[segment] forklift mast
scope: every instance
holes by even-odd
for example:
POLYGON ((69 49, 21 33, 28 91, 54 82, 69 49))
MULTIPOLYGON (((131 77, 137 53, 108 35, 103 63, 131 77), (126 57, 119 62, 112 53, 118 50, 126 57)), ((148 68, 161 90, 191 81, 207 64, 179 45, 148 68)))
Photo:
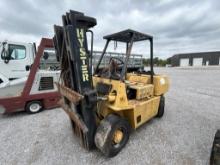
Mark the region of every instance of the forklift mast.
POLYGON ((83 146, 89 149, 93 148, 94 144, 94 136, 96 129, 95 111, 96 107, 97 98, 95 90, 93 90, 92 81, 92 73, 91 56, 93 44, 93 41, 91 41, 91 49, 89 53, 88 47, 87 34, 91 32, 91 39, 93 39, 93 33, 89 28, 96 26, 96 19, 91 17, 85 16, 82 12, 71 11, 62 16, 63 26, 54 26, 55 35, 53 39, 55 48, 57 54, 57 58, 61 64, 61 84, 57 84, 59 90, 63 97, 61 104, 62 107, 67 113, 70 117, 72 121, 75 133, 81 138, 83 146), (73 95, 75 96, 74 98, 69 95, 67 91, 71 91, 70 90, 74 91, 73 95), (71 103, 75 101, 75 106, 71 103))

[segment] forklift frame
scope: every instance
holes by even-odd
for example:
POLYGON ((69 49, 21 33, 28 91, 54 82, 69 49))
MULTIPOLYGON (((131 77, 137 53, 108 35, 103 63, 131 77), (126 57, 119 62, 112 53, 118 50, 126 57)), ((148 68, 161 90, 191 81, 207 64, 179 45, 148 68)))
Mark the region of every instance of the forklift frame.
POLYGON ((151 82, 153 85, 153 77, 154 73, 153 66, 153 37, 147 34, 145 34, 129 29, 123 31, 109 35, 103 37, 103 39, 105 39, 107 40, 105 46, 101 55, 98 62, 97 66, 93 75, 97 74, 100 65, 105 54, 110 41, 121 42, 126 43, 126 57, 124 65, 121 72, 120 79, 122 81, 124 81, 125 75, 126 75, 128 62, 130 57, 133 44, 135 42, 147 40, 151 41, 150 42, 150 66, 151 82))

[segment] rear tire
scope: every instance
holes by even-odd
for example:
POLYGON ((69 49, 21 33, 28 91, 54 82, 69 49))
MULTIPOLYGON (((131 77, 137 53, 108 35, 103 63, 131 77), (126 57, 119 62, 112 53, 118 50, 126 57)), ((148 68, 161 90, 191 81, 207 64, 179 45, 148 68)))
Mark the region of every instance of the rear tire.
POLYGON ((213 140, 213 145, 211 151, 210 161, 210 165, 219 165, 220 163, 220 130, 217 130, 216 134, 215 135, 214 142, 213 140))
POLYGON ((165 97, 162 95, 160 99, 159 108, 158 109, 158 113, 156 117, 160 118, 163 117, 164 113, 165 105, 165 97))
POLYGON ((97 129, 95 136, 95 141, 96 147, 100 149, 103 154, 107 157, 111 157, 116 156, 127 143, 129 139, 130 131, 131 129, 129 124, 128 121, 123 118, 120 118, 122 117, 111 114, 101 121, 101 122, 97 129))
POLYGON ((39 113, 41 110, 42 112, 43 106, 41 101, 31 101, 29 102, 28 102, 25 108, 26 112, 30 113, 28 114, 32 114, 39 113))

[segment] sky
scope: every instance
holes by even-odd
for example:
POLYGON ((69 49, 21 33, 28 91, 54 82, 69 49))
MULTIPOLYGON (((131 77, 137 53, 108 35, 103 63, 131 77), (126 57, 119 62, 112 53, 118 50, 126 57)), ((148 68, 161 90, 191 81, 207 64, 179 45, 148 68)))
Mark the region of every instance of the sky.
MULTIPOLYGON (((83 12, 88 16, 95 17, 97 20, 97 25, 92 29, 94 33, 94 50, 102 50, 106 41, 102 40, 104 35, 111 34, 128 28, 152 35, 154 38, 154 55, 164 59, 176 54, 181 53, 211 51, 220 51, 220 0, 117 0, 21 0, 17 1, 13 0, 1 0, 0 7, 0 41, 6 40, 28 42, 34 42, 39 43, 42 37, 53 37, 54 33, 53 28, 53 24, 62 25, 61 16, 70 10, 74 10, 83 12)), ((149 44, 143 43, 136 46, 132 53, 144 54, 145 56, 149 55, 149 44)), ((122 48, 119 45, 119 48, 113 51, 123 52, 122 48)))

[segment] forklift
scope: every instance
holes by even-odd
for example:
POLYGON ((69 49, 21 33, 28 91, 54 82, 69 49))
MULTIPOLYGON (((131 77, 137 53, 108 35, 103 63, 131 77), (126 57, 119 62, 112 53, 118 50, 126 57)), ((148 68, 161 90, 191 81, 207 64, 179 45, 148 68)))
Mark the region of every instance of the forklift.
POLYGON ((86 16, 83 12, 71 11, 62 16, 63 26, 54 26, 55 35, 53 39, 57 57, 61 65, 61 81, 57 84, 58 90, 62 97, 59 103, 63 109, 70 117, 74 132, 80 137, 82 145, 89 150, 96 147, 107 157, 112 157, 118 154, 128 141, 131 131, 136 129, 148 121, 156 117, 162 117, 164 113, 165 99, 164 94, 169 90, 169 80, 167 76, 155 74, 153 68, 153 37, 149 35, 129 29, 120 32, 105 36, 106 43, 102 53, 93 74, 92 73, 93 32, 90 29, 96 25, 97 23, 95 18, 86 16), (142 41, 150 41, 150 71, 144 71, 143 68, 128 68, 129 59, 132 49, 133 43, 142 41), (106 67, 101 67, 102 61, 110 42, 120 42, 126 44, 126 57, 123 59, 116 57, 109 58, 109 65, 106 67), (88 43, 91 43, 90 52, 88 49, 88 43), (87 40, 90 36, 91 41, 87 40))

